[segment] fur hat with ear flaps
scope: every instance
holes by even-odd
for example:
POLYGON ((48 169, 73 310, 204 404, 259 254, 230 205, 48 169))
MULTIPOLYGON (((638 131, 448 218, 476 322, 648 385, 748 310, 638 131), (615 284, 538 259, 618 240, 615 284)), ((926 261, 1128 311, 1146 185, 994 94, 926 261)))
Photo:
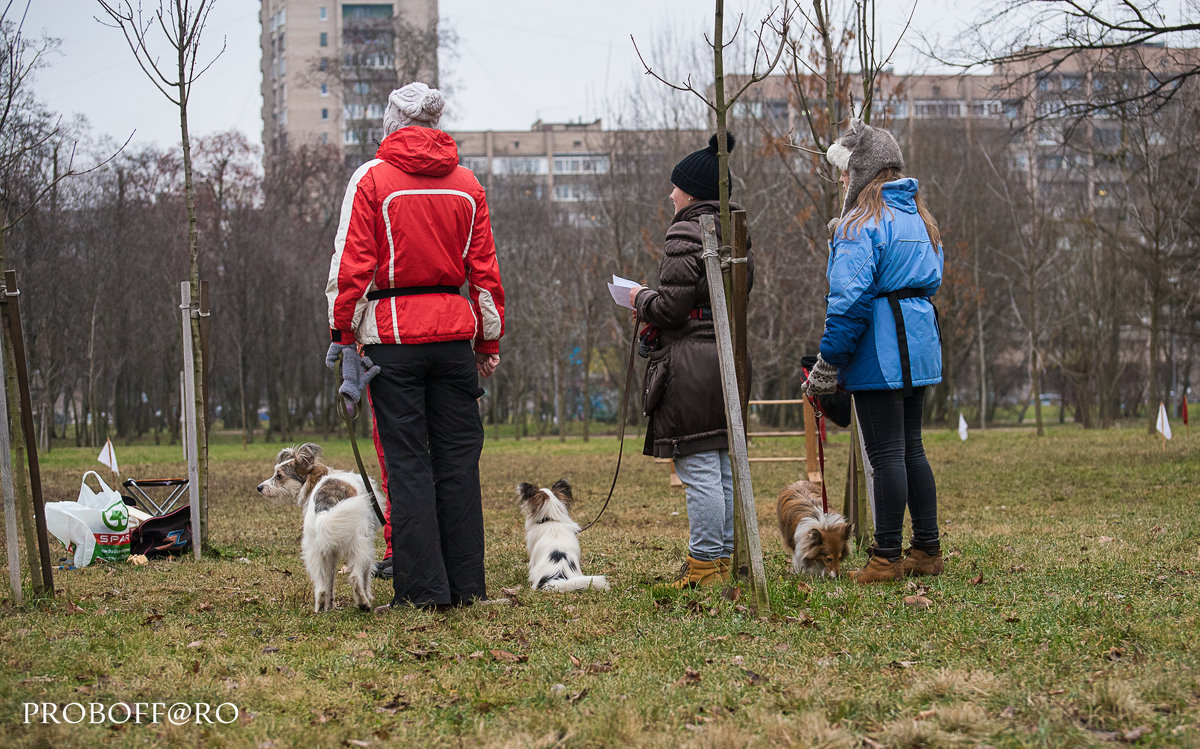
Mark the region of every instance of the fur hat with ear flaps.
POLYGON ((847 131, 831 145, 826 154, 827 160, 841 171, 849 171, 850 180, 840 216, 845 217, 853 210, 860 192, 880 171, 889 168, 904 169, 904 159, 898 143, 889 131, 870 126, 855 118, 850 121, 847 131))

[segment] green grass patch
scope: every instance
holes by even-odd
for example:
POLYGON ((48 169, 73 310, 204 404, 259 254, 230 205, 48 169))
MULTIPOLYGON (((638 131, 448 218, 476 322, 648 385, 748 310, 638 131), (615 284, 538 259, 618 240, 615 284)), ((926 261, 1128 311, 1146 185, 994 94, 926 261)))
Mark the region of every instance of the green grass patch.
MULTIPOLYGON (((618 492, 602 523, 582 536, 585 572, 608 574, 614 591, 560 595, 529 592, 515 484, 569 477, 577 487, 577 520, 589 520, 605 498, 616 454, 615 438, 488 441, 482 464, 489 589, 520 588, 515 606, 480 607, 443 614, 409 611, 364 616, 348 605, 348 584, 339 577, 339 610, 314 616, 310 585, 298 556, 301 519, 298 508, 262 500, 253 487, 269 474, 278 445, 216 440, 212 450, 212 537, 220 557, 56 571, 57 598, 24 607, 0 606, 0 739, 4 746, 322 746, 459 745, 506 746, 1099 746, 1127 740, 1150 747, 1200 744, 1200 580, 1200 438, 1179 436, 1165 447, 1136 427, 1095 433, 1056 425, 1041 439, 1028 430, 973 431, 965 444, 951 431, 930 431, 925 441, 938 481, 947 575, 863 589, 847 582, 790 578, 774 521, 774 495, 798 474, 799 464, 755 464, 752 469, 773 608, 759 613, 715 589, 665 595, 653 589, 677 569, 686 548, 687 522, 682 490, 669 488, 667 467, 640 456, 641 439, 630 437, 618 492), (24 724, 24 703, 233 703, 239 718, 230 724, 24 724), (920 592, 932 604, 913 610, 903 599, 920 592)), ((57 448, 43 457, 47 500, 74 499, 82 472, 96 467, 94 449, 57 448)), ((147 478, 185 473, 179 446, 117 446, 125 476, 147 478)), ((848 446, 845 432, 834 434, 827 451, 831 503, 840 507, 848 446)), ((801 439, 757 440, 754 455, 800 455, 801 439)), ((319 438, 334 465, 352 466, 348 442, 319 438)), ((375 580, 377 602, 390 600, 390 583, 375 580)))

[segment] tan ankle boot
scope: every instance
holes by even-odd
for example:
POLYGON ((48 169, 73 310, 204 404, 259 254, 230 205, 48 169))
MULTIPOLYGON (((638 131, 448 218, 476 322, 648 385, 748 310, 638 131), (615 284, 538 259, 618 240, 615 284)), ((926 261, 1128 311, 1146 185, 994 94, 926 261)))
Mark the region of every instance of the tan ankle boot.
POLYGON ((678 579, 668 585, 677 589, 703 587, 728 581, 729 575, 730 558, 725 558, 709 561, 696 560, 689 555, 678 579))
POLYGON ((850 579, 859 584, 870 584, 880 582, 886 582, 900 580, 904 575, 903 563, 899 560, 892 562, 883 557, 872 555, 865 566, 860 570, 849 572, 850 579))
POLYGON ((938 576, 944 571, 944 560, 940 551, 932 555, 921 549, 910 548, 902 562, 904 574, 910 576, 938 576))

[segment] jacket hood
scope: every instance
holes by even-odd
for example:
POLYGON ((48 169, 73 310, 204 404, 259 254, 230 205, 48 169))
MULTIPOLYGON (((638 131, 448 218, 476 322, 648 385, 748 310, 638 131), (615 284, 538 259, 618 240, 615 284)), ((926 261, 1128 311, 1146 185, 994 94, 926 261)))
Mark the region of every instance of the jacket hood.
POLYGON ((885 204, 891 208, 907 213, 916 213, 915 197, 919 187, 918 181, 913 178, 904 178, 890 182, 885 183, 880 191, 885 204))
POLYGON ((408 173, 431 176, 444 176, 454 171, 459 163, 457 147, 453 138, 443 131, 424 127, 412 126, 400 128, 383 139, 375 156, 389 163, 408 173))

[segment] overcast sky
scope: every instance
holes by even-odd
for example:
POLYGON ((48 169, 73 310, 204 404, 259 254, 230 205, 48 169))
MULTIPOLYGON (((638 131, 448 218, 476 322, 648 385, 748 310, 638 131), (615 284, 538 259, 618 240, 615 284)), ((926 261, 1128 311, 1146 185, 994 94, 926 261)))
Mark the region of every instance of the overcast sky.
MULTIPOLYGON (((650 62, 656 65, 671 44, 699 47, 712 23, 713 2, 698 0, 440 0, 441 24, 454 30, 459 39, 454 55, 442 56, 442 70, 450 92, 451 115, 442 124, 447 130, 526 129, 538 118, 548 121, 588 120, 609 115, 604 105, 639 80, 641 69, 630 40, 631 33, 650 62)), ((36 87, 40 100, 63 115, 84 114, 95 132, 165 145, 179 141, 179 123, 174 107, 150 84, 133 59, 120 32, 95 21, 100 9, 95 0, 33 0, 25 25, 27 35, 44 32, 61 40, 60 51, 37 76, 36 87)), ((261 140, 258 0, 216 0, 204 38, 208 58, 225 42, 226 50, 194 88, 190 111, 191 133, 198 135, 233 129, 242 130, 255 142, 261 140)), ((920 0, 913 28, 947 35, 973 16, 979 0, 964 0, 952 5, 951 0, 920 0)), ((898 0, 881 4, 880 37, 893 44, 913 0, 898 0)), ((727 20, 744 11, 748 24, 761 17, 766 0, 727 0, 727 20)), ((897 68, 906 73, 925 63, 904 48, 897 56, 897 68)), ((697 71, 696 81, 706 81, 711 72, 697 71)))

